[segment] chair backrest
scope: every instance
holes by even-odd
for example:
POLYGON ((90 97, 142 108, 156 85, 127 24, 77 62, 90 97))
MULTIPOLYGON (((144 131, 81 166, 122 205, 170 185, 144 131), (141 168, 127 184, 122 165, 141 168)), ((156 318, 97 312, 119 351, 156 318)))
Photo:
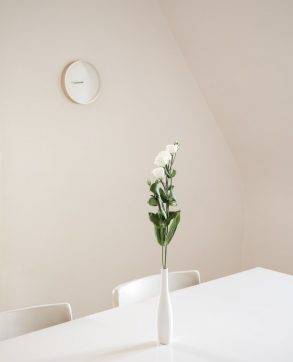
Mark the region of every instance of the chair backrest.
MULTIPOLYGON (((161 278, 160 274, 150 276, 138 279, 125 283, 121 284, 113 289, 112 294, 112 301, 113 307, 117 307, 123 305, 140 302, 146 299, 154 297, 159 295, 160 291, 161 278)), ((200 283, 200 276, 199 271, 195 270, 186 271, 169 272, 169 290, 172 291, 196 285, 200 283)))
POLYGON ((66 303, 59 303, 57 304, 53 304, 36 306, 20 309, 2 312, 0 314, 0 341, 34 331, 45 328, 72 320, 72 313, 70 304, 66 303))

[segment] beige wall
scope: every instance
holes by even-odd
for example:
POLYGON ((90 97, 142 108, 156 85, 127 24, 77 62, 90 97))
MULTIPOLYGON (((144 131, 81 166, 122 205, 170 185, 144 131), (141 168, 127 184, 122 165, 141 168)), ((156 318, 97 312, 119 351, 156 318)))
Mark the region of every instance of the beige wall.
POLYGON ((150 175, 154 155, 167 143, 178 139, 182 145, 177 163, 177 195, 182 211, 182 222, 170 249, 169 265, 171 269, 199 268, 204 280, 238 271, 240 264, 240 246, 242 235, 242 208, 241 187, 237 167, 219 129, 172 36, 156 2, 148 0, 99 1, 81 0, 20 1, 2 0, 0 4, 1 64, 1 102, 0 113, 4 136, 3 183, 1 191, 4 198, 1 208, 4 215, 4 230, 1 240, 1 286, 0 309, 67 300, 71 302, 76 316, 93 312, 110 307, 111 288, 122 281, 160 271, 160 250, 154 239, 152 227, 147 217, 147 191, 146 180, 150 175), (66 63, 81 58, 94 63, 101 74, 102 92, 98 102, 85 106, 77 105, 66 99, 60 87, 60 75, 66 63))
POLYGON ((245 194, 245 221, 242 265, 244 269, 258 265, 293 274, 293 186, 293 104, 292 100, 293 88, 293 44, 292 40, 293 28, 293 2, 289 0, 236 0, 161 0, 160 3, 183 53, 199 85, 235 156, 243 178, 245 194))

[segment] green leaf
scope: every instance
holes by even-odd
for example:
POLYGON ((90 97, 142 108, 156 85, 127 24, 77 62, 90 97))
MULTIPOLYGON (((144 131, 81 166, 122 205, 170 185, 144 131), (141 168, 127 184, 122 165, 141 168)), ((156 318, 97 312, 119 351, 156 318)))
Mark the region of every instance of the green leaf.
POLYGON ((169 197, 168 201, 168 205, 171 206, 177 206, 177 202, 176 199, 172 196, 170 197, 169 197))
POLYGON ((158 185, 158 181, 155 181, 154 183, 150 185, 150 191, 154 193, 156 193, 156 190, 158 185))
POLYGON ((151 192, 155 194, 155 196, 160 197, 160 190, 164 191, 162 184, 158 181, 156 181, 151 185, 150 190, 151 192))
POLYGON ((165 228, 162 223, 160 226, 154 226, 155 230, 155 233, 158 243, 162 246, 166 244, 166 228, 165 228))
POLYGON ((148 204, 152 206, 158 206, 158 202, 156 198, 152 196, 151 196, 149 200, 148 199, 148 204))
POLYGON ((166 244, 167 227, 166 222, 167 221, 164 221, 158 213, 149 213, 149 215, 150 221, 154 224, 155 234, 158 242, 161 246, 166 244))
POLYGON ((182 211, 178 210, 176 211, 171 211, 169 212, 169 216, 167 220, 167 224, 168 223, 173 219, 177 217, 180 213, 182 211))
POLYGON ((165 219, 167 218, 166 212, 163 204, 162 195, 165 193, 162 184, 157 181, 152 184, 150 189, 154 194, 158 203, 158 205, 160 212, 165 219))
POLYGON ((173 185, 169 185, 168 188, 169 191, 173 190, 175 186, 173 185))
POLYGON ((169 170, 166 169, 165 172, 167 177, 170 178, 171 178, 171 174, 169 170))
POLYGON ((162 188, 159 189, 159 194, 163 202, 168 203, 168 196, 166 194, 164 189, 162 188))
POLYGON ((166 243, 169 244, 173 237, 176 231, 178 225, 180 221, 180 211, 169 212, 169 217, 167 221, 168 225, 168 230, 166 238, 166 243))
POLYGON ((172 178, 175 177, 176 173, 176 170, 172 170, 172 171, 168 169, 169 170, 165 170, 166 172, 166 174, 168 178, 172 178))
POLYGON ((158 224, 159 226, 161 222, 160 217, 157 213, 149 213, 149 218, 150 220, 153 224, 158 226, 158 224))

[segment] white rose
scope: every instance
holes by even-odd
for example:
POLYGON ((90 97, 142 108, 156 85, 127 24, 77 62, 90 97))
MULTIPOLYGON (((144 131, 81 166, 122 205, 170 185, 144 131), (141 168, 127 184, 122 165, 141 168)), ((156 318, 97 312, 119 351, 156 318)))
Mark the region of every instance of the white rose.
POLYGON ((165 171, 163 167, 159 167, 152 170, 152 172, 153 176, 157 179, 161 179, 164 178, 165 174, 165 171))
POLYGON ((161 151, 156 157, 154 163, 156 166, 160 167, 164 167, 171 159, 171 154, 169 152, 165 151, 161 151))
POLYGON ((170 153, 170 154, 174 154, 178 151, 179 147, 178 144, 171 144, 166 146, 166 151, 170 153))

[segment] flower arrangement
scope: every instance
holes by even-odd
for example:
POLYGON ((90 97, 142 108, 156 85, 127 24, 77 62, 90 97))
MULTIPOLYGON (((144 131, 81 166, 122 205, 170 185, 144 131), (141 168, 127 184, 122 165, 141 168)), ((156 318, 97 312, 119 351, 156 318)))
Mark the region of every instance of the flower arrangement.
POLYGON ((158 242, 162 249, 162 268, 167 269, 167 248, 175 233, 180 220, 180 210, 174 211, 170 211, 170 207, 178 206, 176 200, 173 194, 174 187, 173 183, 173 179, 176 175, 176 171, 173 166, 179 146, 178 141, 173 144, 167 145, 165 150, 160 152, 156 157, 154 163, 157 168, 153 169, 152 173, 155 178, 155 182, 147 181, 150 188, 151 195, 147 203, 153 207, 157 207, 157 213, 150 212, 149 215, 150 220, 154 225, 155 234, 158 242))

